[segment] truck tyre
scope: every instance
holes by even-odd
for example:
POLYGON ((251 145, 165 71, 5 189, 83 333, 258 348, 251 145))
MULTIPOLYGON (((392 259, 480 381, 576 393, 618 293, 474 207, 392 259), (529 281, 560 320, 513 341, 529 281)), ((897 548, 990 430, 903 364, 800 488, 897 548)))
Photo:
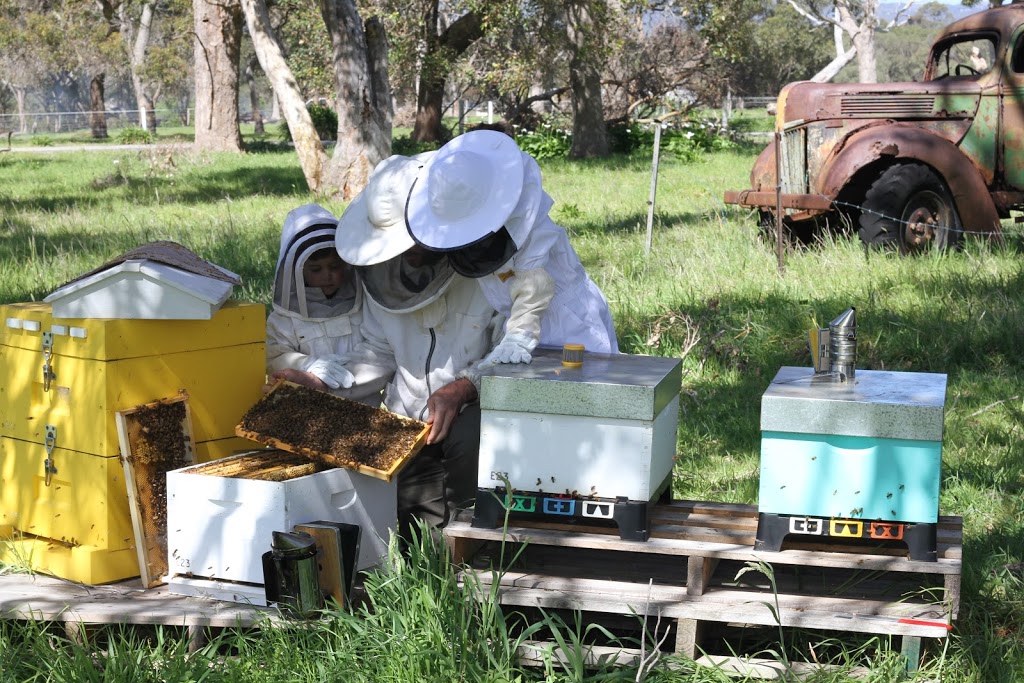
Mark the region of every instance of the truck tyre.
POLYGON ((901 256, 935 249, 940 250, 956 248, 961 232, 961 224, 951 197, 943 181, 927 166, 917 163, 902 163, 891 166, 872 184, 865 197, 859 221, 859 237, 868 246, 897 247, 901 256))

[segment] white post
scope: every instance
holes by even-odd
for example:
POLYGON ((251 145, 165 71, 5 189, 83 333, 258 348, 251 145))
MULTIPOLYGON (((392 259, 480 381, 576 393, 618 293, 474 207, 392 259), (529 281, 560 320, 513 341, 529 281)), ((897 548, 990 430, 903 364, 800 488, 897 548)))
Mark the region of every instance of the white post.
POLYGON ((655 202, 659 161, 660 141, 662 125, 661 121, 655 120, 655 126, 653 150, 652 174, 648 206, 646 245, 645 256, 649 256, 652 247, 653 231, 653 219, 655 208, 655 202))
POLYGON ((488 116, 487 120, 488 124, 493 124, 493 101, 488 100, 488 116))

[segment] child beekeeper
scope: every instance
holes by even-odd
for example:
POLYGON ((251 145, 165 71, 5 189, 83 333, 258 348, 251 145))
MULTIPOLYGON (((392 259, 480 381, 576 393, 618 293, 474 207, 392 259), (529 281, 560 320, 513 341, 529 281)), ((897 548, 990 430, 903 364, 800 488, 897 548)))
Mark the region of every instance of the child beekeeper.
MULTIPOLYGON (((274 286, 273 308, 267 319, 267 368, 271 382, 283 379, 326 391, 341 390, 351 385, 351 376, 344 368, 344 355, 362 341, 363 294, 355 269, 341 259, 335 246, 337 218, 322 206, 310 203, 290 211, 284 220, 274 286)), ((348 396, 375 406, 380 404, 382 381, 376 386, 360 387, 360 396, 348 396)))
POLYGON ((454 269, 463 276, 476 278, 491 305, 507 318, 503 338, 484 361, 491 363, 529 363, 537 345, 559 348, 565 344, 582 344, 588 352, 618 353, 618 347, 612 318, 604 295, 586 273, 564 230, 547 215, 554 202, 541 186, 541 173, 534 158, 520 150, 513 139, 502 132, 476 129, 448 141, 425 165, 410 193, 406 208, 406 225, 413 239, 425 248, 446 253, 454 269))

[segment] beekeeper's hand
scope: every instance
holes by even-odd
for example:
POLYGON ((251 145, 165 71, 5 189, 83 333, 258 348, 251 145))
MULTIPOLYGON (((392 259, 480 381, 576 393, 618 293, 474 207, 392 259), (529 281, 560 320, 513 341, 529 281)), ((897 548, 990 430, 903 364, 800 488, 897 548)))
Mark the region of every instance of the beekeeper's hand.
POLYGON ((344 366, 345 356, 328 355, 319 357, 309 357, 304 361, 302 369, 318 378, 330 389, 349 388, 353 385, 355 380, 354 375, 344 366))
POLYGON ((479 396, 478 391, 471 381, 465 378, 459 378, 433 392, 426 402, 429 413, 426 423, 432 425, 426 441, 427 445, 441 442, 446 438, 452 425, 466 404, 477 400, 479 396))
POLYGON ((537 339, 529 335, 518 333, 511 333, 506 335, 484 360, 484 364, 491 365, 502 363, 529 363, 533 360, 531 353, 536 347, 538 343, 537 339))

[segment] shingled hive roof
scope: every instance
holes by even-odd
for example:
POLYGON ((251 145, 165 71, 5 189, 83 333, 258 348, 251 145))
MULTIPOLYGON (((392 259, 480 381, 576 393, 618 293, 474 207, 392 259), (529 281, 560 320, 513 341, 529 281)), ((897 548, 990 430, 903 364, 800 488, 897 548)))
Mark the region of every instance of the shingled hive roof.
POLYGON ((197 255, 182 245, 172 241, 161 240, 147 243, 133 249, 65 283, 61 288, 99 273, 130 260, 149 260, 165 264, 188 272, 237 285, 241 284, 240 278, 236 275, 220 268, 197 255))

